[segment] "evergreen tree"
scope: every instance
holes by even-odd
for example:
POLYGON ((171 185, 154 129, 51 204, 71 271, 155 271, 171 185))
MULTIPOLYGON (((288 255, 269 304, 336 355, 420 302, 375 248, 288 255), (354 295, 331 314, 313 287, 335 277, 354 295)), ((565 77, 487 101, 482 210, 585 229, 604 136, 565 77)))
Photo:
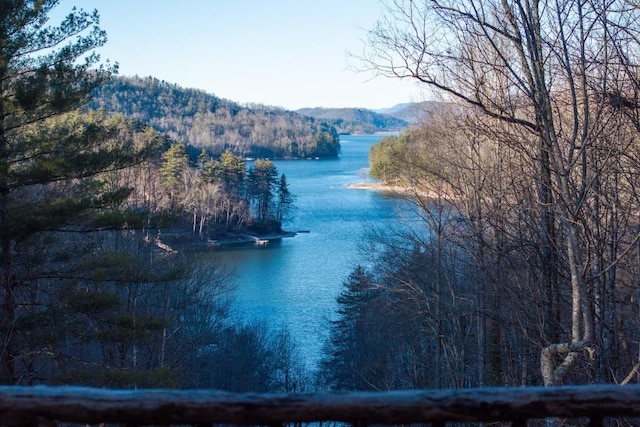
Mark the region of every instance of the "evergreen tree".
POLYGON ((242 222, 246 216, 244 212, 246 204, 243 199, 244 195, 244 187, 246 176, 246 167, 243 159, 234 155, 231 151, 227 150, 222 153, 219 160, 209 158, 204 162, 201 174, 202 181, 209 186, 214 185, 221 190, 218 198, 214 216, 224 223, 227 230, 231 230, 238 224, 242 222))
POLYGON ((258 159, 250 169, 248 175, 247 191, 250 199, 253 203, 254 215, 255 220, 260 223, 265 223, 272 219, 272 206, 275 196, 274 192, 277 181, 278 172, 275 166, 271 160, 258 159))
POLYGON ((340 150, 339 138, 335 128, 326 124, 322 124, 320 131, 314 135, 314 146, 309 154, 321 157, 338 157, 340 150))
POLYGON ((0 2, 0 276, 2 309, 0 355, 0 382, 14 383, 19 354, 16 336, 20 310, 26 306, 20 299, 35 282, 24 279, 30 263, 22 257, 17 244, 34 238, 38 233, 62 229, 77 230, 70 224, 87 223, 87 214, 105 206, 112 206, 129 195, 128 190, 90 184, 90 178, 106 171, 119 169, 138 162, 147 152, 145 143, 138 145, 132 135, 141 129, 121 133, 122 128, 98 114, 88 118, 70 113, 82 105, 92 90, 116 72, 114 67, 100 65, 99 56, 93 52, 106 41, 106 35, 97 25, 99 21, 97 12, 90 13, 74 9, 58 27, 47 26, 48 14, 58 4, 56 0, 8 0, 0 2))
POLYGON ((290 209, 293 203, 293 196, 289 190, 287 180, 285 174, 281 174, 277 187, 277 201, 276 220, 282 224, 283 219, 286 214, 290 209))
POLYGON ((371 178, 378 179, 388 183, 397 183, 401 176, 401 174, 404 169, 401 160, 400 154, 406 151, 405 143, 401 138, 394 136, 390 136, 382 139, 370 148, 369 154, 370 174, 371 178))
POLYGON ((247 171, 246 170, 246 164, 242 158, 233 154, 230 150, 225 150, 220 157, 221 177, 225 190, 229 193, 236 195, 237 200, 238 199, 242 198, 241 192, 243 187, 247 171))
POLYGON ((372 311, 372 305, 378 295, 372 275, 361 266, 357 266, 349 276, 344 285, 344 289, 337 299, 339 306, 339 319, 332 321, 330 338, 325 349, 325 356, 321 363, 320 382, 326 387, 339 390, 370 389, 371 385, 370 369, 372 363, 371 351, 385 351, 381 348, 372 348, 366 337, 376 335, 374 316, 380 315, 372 311))
POLYGON ((179 192, 184 191, 184 175, 190 167, 186 144, 182 142, 171 145, 167 151, 162 154, 162 165, 160 171, 163 184, 169 192, 172 207, 175 207, 176 199, 179 192))

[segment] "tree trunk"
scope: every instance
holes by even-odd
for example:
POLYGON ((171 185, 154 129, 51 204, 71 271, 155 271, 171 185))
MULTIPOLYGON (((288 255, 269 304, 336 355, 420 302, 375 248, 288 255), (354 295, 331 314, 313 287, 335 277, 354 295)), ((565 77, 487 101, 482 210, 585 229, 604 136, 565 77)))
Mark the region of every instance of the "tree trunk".
MULTIPOLYGON (((14 361, 15 355, 13 330, 15 318, 15 306, 14 285, 12 277, 11 248, 11 241, 7 236, 2 239, 2 294, 2 318, 0 322, 3 339, 0 355, 0 367, 1 371, 0 376, 0 382, 7 384, 15 384, 15 365, 14 361)), ((7 197, 3 195, 1 196, 4 200, 7 197)))

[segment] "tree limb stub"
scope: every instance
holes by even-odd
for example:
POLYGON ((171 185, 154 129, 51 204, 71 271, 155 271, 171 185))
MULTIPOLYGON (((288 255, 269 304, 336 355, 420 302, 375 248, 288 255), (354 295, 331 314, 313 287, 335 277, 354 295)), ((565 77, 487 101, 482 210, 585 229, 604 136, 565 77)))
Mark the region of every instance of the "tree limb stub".
POLYGON ((240 394, 211 390, 110 390, 76 387, 0 387, 0 423, 11 425, 41 419, 78 423, 126 422, 136 424, 205 423, 256 424, 278 424, 288 422, 336 421, 387 424, 444 421, 501 421, 550 417, 615 416, 640 416, 640 386, 601 385, 591 386, 496 388, 449 390, 414 390, 379 392, 347 392, 296 394, 240 394))

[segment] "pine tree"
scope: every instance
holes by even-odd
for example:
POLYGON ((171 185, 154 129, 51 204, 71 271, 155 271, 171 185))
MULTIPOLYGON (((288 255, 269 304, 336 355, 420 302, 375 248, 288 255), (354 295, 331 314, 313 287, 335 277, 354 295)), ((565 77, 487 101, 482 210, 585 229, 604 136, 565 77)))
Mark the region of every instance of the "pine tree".
POLYGON ((246 204, 243 199, 245 195, 246 167, 244 160, 242 158, 235 155, 230 150, 225 150, 221 155, 219 161, 208 157, 204 160, 200 177, 206 187, 216 189, 215 203, 217 206, 213 209, 214 215, 217 219, 218 224, 224 224, 227 230, 231 230, 245 219, 246 215, 243 213, 246 209, 246 204))
POLYGON ((284 217, 288 212, 290 210, 293 203, 293 196, 289 189, 287 180, 285 174, 282 174, 278 183, 277 190, 277 201, 276 220, 280 223, 282 223, 284 217))
POLYGON ((0 3, 0 275, 2 306, 0 328, 0 382, 14 383, 19 349, 15 335, 20 312, 26 305, 21 299, 35 282, 24 278, 29 265, 18 245, 42 233, 63 229, 74 232, 91 222, 87 214, 106 206, 113 206, 128 196, 129 190, 120 188, 108 188, 91 179, 106 171, 116 170, 137 163, 148 153, 147 144, 132 136, 145 130, 121 126, 100 114, 87 117, 73 112, 83 105, 94 88, 105 81, 116 71, 116 67, 102 64, 94 50, 105 43, 106 35, 98 26, 99 14, 74 9, 57 28, 48 26, 48 14, 58 4, 57 0, 5 0, 0 3))
POLYGON ((190 167, 186 144, 183 142, 172 144, 167 151, 162 154, 162 165, 160 172, 163 184, 169 192, 172 207, 175 208, 177 196, 180 192, 185 190, 183 179, 185 174, 190 167))
POLYGON ((320 380, 327 388, 341 390, 364 389, 371 388, 367 376, 371 364, 370 355, 371 346, 366 337, 376 328, 372 318, 380 313, 373 313, 372 306, 378 295, 372 275, 362 266, 357 266, 351 273, 344 285, 344 289, 337 299, 339 306, 339 318, 332 321, 330 337, 325 349, 325 356, 321 363, 320 380))
POLYGON ((247 191, 250 199, 254 204, 254 218, 259 223, 266 223, 272 219, 272 205, 275 196, 274 192, 277 181, 278 171, 271 160, 258 159, 250 169, 248 175, 247 191))
POLYGON ((244 186, 246 175, 246 165, 244 161, 241 157, 234 155, 230 150, 225 150, 221 155, 220 159, 221 175, 222 182, 226 192, 232 194, 237 199, 242 198, 242 189, 244 186))

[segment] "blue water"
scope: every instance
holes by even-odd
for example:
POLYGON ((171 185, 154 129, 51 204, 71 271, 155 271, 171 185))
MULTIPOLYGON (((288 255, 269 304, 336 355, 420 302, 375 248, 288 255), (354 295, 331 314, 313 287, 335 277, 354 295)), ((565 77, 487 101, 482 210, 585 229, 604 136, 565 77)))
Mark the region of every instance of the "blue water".
POLYGON ((240 313, 249 320, 265 321, 271 329, 285 328, 290 331, 307 363, 313 367, 318 360, 329 326, 329 320, 336 317, 336 298, 342 290, 344 281, 357 263, 366 261, 358 246, 368 226, 382 227, 397 220, 398 209, 402 209, 402 201, 373 190, 350 189, 349 184, 367 181, 368 155, 369 147, 383 137, 378 135, 341 136, 342 153, 339 159, 317 160, 274 161, 278 171, 286 175, 291 193, 295 196, 295 207, 282 227, 288 231, 309 230, 292 238, 283 239, 281 243, 259 248, 254 247, 225 250, 219 253, 222 260, 236 270, 236 305, 240 313))

